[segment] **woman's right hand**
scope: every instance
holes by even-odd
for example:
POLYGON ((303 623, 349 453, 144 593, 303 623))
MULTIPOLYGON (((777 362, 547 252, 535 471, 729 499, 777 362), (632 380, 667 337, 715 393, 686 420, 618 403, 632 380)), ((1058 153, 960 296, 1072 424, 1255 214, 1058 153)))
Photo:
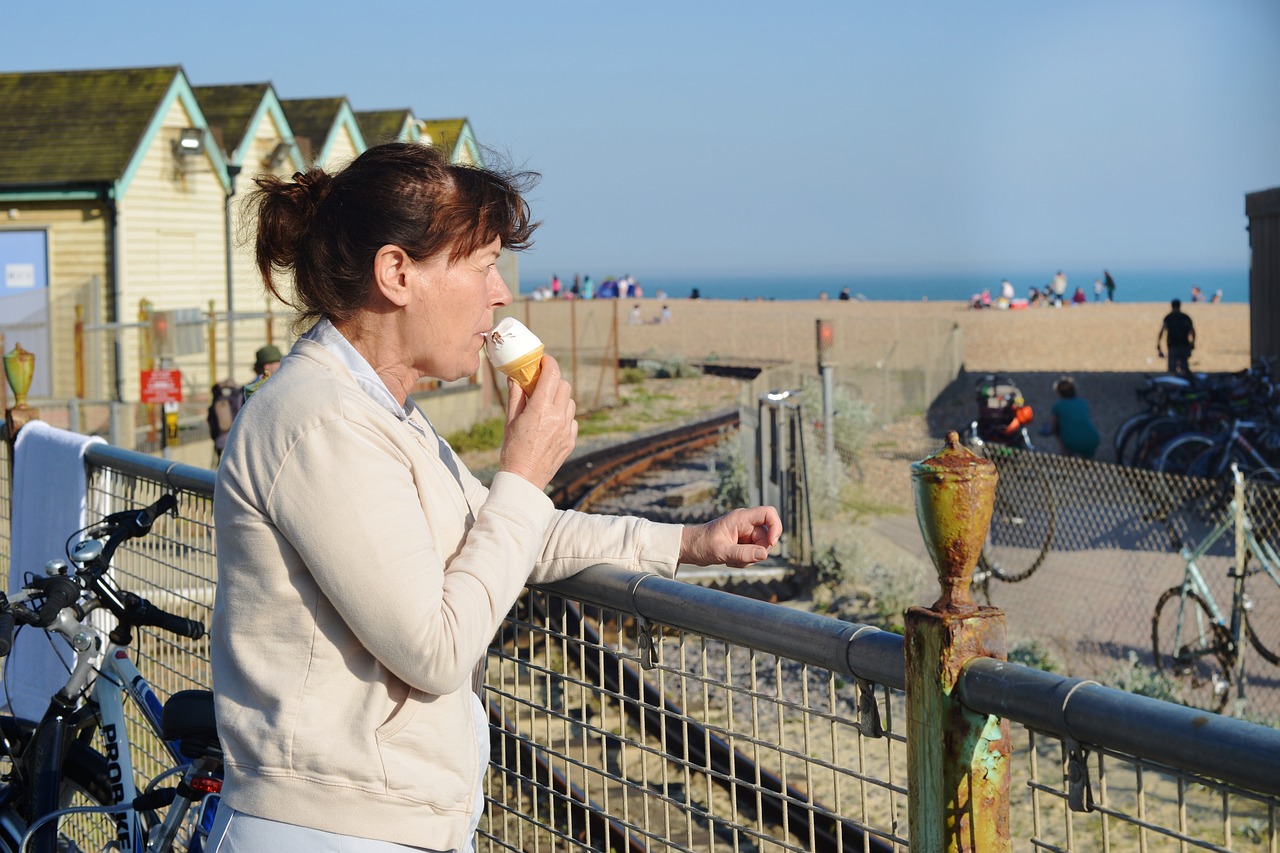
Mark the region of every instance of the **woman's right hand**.
POLYGON ((519 475, 540 489, 545 489, 575 446, 578 427, 575 417, 576 405, 571 395, 571 386, 562 377, 558 362, 551 356, 543 355, 540 378, 533 392, 527 395, 514 380, 509 379, 506 423, 500 458, 500 470, 519 475))

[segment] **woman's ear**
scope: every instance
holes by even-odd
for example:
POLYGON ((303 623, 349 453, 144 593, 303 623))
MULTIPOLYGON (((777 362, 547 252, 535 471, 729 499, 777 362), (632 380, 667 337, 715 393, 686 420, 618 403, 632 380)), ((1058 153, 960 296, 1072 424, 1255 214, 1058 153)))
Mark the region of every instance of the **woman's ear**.
POLYGON ((410 297, 410 287, 409 276, 414 262, 404 249, 393 244, 389 244, 382 247, 374 257, 374 284, 376 291, 393 304, 402 307, 408 304, 410 297))

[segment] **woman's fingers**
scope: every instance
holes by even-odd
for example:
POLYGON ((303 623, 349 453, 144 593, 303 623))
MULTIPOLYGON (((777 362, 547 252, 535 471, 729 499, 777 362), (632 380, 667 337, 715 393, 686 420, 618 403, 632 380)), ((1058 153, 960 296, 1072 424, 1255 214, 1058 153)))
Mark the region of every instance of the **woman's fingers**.
POLYGON ((540 378, 532 393, 527 394, 513 382, 509 383, 511 392, 508 402, 506 430, 501 453, 500 469, 518 474, 540 488, 545 488, 560 466, 572 451, 577 438, 576 407, 569 383, 563 379, 558 363, 553 357, 544 355, 540 378))

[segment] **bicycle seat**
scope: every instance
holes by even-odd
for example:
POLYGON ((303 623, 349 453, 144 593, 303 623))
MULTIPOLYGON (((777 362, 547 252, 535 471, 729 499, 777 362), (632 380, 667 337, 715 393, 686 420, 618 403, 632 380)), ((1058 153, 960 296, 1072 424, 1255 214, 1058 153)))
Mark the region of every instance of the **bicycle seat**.
POLYGON ((216 730, 213 695, 209 690, 182 690, 172 695, 163 707, 161 718, 162 737, 168 741, 178 740, 180 752, 185 756, 192 759, 206 757, 222 760, 222 753, 216 730))

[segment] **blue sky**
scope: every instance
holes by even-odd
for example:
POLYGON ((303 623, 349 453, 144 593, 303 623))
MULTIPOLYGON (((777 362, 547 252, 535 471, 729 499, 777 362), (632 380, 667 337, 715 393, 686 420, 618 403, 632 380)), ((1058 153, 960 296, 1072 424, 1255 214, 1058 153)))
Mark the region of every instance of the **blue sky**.
POLYGON ((180 64, 195 85, 271 81, 283 98, 347 95, 356 109, 410 108, 423 117, 469 116, 479 141, 544 176, 530 199, 544 226, 522 264, 523 277, 628 271, 638 275, 923 273, 1072 267, 1247 268, 1244 194, 1280 185, 1280 4, 1274 0, 1128 0, 917 2, 682 3, 651 0, 641 4, 376 2, 288 4, 237 0, 180 8, 168 3, 7 3, 0 39, 0 69, 11 71, 180 64))

